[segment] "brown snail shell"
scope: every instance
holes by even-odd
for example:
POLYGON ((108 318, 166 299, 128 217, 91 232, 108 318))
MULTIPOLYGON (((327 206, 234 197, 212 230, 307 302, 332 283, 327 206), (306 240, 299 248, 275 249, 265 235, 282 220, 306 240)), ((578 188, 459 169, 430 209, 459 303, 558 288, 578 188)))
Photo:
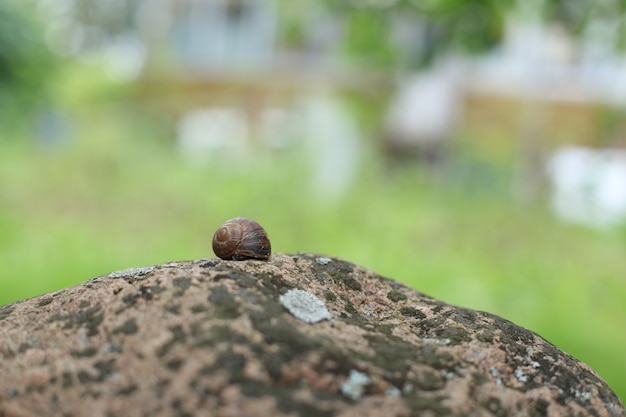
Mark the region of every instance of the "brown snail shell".
POLYGON ((269 238, 266 232, 260 224, 253 220, 245 218, 235 218, 225 222, 223 225, 218 228, 213 237, 212 247, 215 254, 220 258, 226 260, 241 260, 250 259, 269 260, 271 253, 271 246, 269 238))

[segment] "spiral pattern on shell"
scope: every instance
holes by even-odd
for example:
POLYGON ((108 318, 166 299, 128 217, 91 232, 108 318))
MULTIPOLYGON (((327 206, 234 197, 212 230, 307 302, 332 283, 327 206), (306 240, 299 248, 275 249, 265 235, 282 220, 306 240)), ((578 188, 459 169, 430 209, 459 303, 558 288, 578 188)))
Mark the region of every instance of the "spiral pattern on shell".
POLYGON ((263 227, 257 222, 253 220, 245 218, 235 218, 225 222, 223 225, 218 228, 214 235, 212 244, 214 253, 221 259, 230 260, 244 260, 248 259, 269 260, 271 253, 271 246, 269 238, 263 227))

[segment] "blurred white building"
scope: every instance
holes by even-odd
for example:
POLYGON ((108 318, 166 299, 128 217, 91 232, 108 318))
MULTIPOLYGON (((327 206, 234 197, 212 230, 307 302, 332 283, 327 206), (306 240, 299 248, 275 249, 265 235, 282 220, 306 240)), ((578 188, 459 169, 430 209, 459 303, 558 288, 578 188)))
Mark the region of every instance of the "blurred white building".
POLYGON ((157 54, 167 46, 178 68, 198 75, 215 74, 250 73, 268 70, 272 62, 276 43, 277 16, 275 0, 143 0, 139 8, 138 17, 138 27, 144 38, 149 40, 152 45, 151 51, 157 54))
POLYGON ((606 149, 594 149, 583 147, 563 147, 556 151, 549 160, 547 173, 554 190, 551 199, 551 206, 557 215, 567 221, 604 228, 626 223, 626 150, 606 149))
POLYGON ((463 100, 462 67, 458 60, 445 60, 438 63, 430 70, 408 75, 398 81, 397 90, 391 100, 385 119, 385 132, 384 136, 386 153, 393 164, 403 160, 411 159, 413 163, 424 163, 432 167, 442 163, 458 128, 459 117, 463 100))

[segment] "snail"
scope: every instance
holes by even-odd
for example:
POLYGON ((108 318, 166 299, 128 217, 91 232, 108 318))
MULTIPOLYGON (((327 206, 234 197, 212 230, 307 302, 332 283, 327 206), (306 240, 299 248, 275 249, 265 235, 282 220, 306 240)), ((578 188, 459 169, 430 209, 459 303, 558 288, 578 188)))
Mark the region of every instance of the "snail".
POLYGON ((220 258, 226 260, 241 260, 250 259, 269 260, 271 252, 271 245, 267 233, 259 223, 253 220, 245 218, 235 218, 227 221, 217 229, 213 237, 212 247, 215 254, 220 258))

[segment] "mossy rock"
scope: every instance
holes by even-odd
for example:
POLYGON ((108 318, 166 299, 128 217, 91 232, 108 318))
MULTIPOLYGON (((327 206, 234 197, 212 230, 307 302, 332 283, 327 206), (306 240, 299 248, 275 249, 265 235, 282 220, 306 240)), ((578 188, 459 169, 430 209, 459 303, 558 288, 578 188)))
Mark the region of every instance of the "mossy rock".
POLYGON ((625 416, 621 401, 593 370, 533 333, 497 316, 450 305, 343 260, 304 254, 294 255, 276 254, 269 262, 206 260, 168 263, 107 274, 70 288, 0 307, 0 416, 359 416, 625 416))

